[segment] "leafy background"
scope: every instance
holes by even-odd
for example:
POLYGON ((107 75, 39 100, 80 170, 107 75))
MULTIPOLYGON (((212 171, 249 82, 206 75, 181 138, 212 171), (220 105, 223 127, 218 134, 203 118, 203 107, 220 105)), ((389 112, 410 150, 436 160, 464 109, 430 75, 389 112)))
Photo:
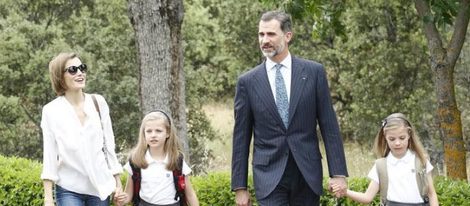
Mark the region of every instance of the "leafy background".
MULTIPOLYGON (((136 53, 134 34, 127 15, 127 2, 123 0, 85 0, 81 1, 49 0, 1 0, 0 5, 0 149, 1 154, 41 160, 42 152, 42 139, 39 125, 42 106, 55 97, 49 82, 47 65, 51 58, 61 51, 76 51, 90 67, 86 92, 102 94, 109 103, 119 154, 124 160, 130 147, 135 144, 141 114, 139 104, 136 53)), ((426 44, 412 2, 404 0, 393 1, 379 0, 374 1, 348 1, 340 7, 321 5, 312 9, 324 9, 332 14, 331 25, 316 21, 309 17, 300 18, 294 15, 294 40, 290 48, 293 55, 315 60, 324 64, 327 71, 332 95, 345 142, 369 150, 381 119, 393 112, 404 112, 417 127, 434 165, 442 168, 442 142, 439 138, 435 117, 435 98, 426 44), (339 22, 344 32, 340 33, 330 29, 339 22), (337 10, 346 11, 341 15, 334 15, 337 10)), ((262 61, 257 42, 257 24, 260 13, 276 5, 247 0, 232 1, 214 0, 185 0, 185 13, 183 30, 188 120, 192 162, 196 173, 204 173, 215 164, 229 164, 230 158, 224 158, 226 162, 214 161, 228 151, 214 153, 220 145, 230 146, 230 132, 220 131, 212 125, 206 105, 222 104, 231 106, 237 76, 262 61)), ((464 136, 468 137, 470 133, 470 97, 469 46, 464 47, 455 72, 456 93, 464 127, 464 136)), ((228 129, 233 123, 223 118, 228 129)), ((440 28, 446 30, 445 23, 440 28)))

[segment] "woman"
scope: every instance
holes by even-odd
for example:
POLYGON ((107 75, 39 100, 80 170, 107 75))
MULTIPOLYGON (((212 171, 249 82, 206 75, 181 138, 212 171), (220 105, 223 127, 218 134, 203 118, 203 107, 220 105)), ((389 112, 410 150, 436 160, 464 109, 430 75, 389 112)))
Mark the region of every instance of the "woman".
POLYGON ((76 53, 59 53, 49 64, 50 81, 57 97, 43 107, 41 125, 43 136, 43 168, 41 176, 44 186, 44 205, 53 206, 54 202, 52 191, 55 184, 55 195, 57 205, 74 206, 102 206, 109 205, 111 193, 121 191, 121 184, 119 175, 122 171, 114 150, 115 145, 108 105, 103 97, 99 95, 92 95, 84 93, 86 82, 87 66, 83 64, 76 53), (97 100, 95 106, 93 97, 97 100))

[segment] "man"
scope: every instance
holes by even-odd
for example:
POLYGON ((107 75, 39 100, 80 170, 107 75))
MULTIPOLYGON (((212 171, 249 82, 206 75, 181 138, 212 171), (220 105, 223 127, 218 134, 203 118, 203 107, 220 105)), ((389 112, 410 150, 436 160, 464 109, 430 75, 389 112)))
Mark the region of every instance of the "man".
POLYGON ((291 56, 287 46, 293 36, 290 16, 284 12, 276 11, 271 11, 262 15, 259 25, 259 38, 260 48, 264 56, 267 57, 266 61, 239 77, 237 85, 234 105, 235 115, 235 122, 233 140, 232 171, 232 189, 236 194, 236 204, 240 206, 250 205, 250 195, 247 190, 248 160, 252 133, 254 137, 253 166, 253 173, 255 192, 258 203, 263 206, 308 205, 319 205, 319 200, 322 193, 322 171, 321 158, 316 128, 318 122, 326 151, 330 176, 330 184, 339 184, 343 189, 336 196, 343 196, 347 186, 346 177, 348 176, 343 147, 335 112, 332 106, 326 75, 322 65, 315 62, 291 56))

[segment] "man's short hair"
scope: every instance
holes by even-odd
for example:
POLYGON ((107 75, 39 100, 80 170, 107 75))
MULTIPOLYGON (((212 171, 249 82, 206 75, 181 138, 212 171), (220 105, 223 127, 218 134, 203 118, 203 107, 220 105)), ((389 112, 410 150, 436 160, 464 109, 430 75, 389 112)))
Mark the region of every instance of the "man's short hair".
POLYGON ((284 33, 293 31, 292 30, 292 25, 291 16, 283 11, 282 11, 276 10, 278 11, 269 11, 264 13, 261 17, 261 21, 267 21, 276 20, 280 22, 280 25, 281 29, 284 33))

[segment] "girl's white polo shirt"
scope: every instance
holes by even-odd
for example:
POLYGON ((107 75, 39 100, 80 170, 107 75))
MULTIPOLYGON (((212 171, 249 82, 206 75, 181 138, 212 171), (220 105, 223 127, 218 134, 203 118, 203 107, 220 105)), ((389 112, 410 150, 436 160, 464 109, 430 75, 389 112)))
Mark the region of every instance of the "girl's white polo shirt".
MULTIPOLYGON (((148 150, 146 151, 145 158, 149 165, 148 168, 141 170, 142 179, 141 182, 140 196, 142 200, 149 203, 163 205, 176 203, 175 196, 176 192, 174 184, 173 175, 172 171, 166 169, 166 165, 168 162, 168 154, 163 161, 158 161, 153 159, 150 154, 148 150)), ((183 165, 182 173, 185 175, 191 174, 191 169, 184 160, 183 165)), ((132 176, 132 170, 128 161, 124 167, 124 169, 132 176)))
MULTIPOLYGON (((389 181, 388 183, 387 200, 405 203, 420 203, 424 202, 420 195, 416 179, 415 160, 416 156, 414 152, 408 150, 405 155, 405 156, 400 159, 394 157, 391 153, 386 157, 387 161, 387 173, 389 181)), ((373 167, 369 172, 368 177, 373 181, 379 183, 379 179, 375 163, 373 167)), ((432 171, 433 167, 429 161, 427 161, 426 166, 426 172, 428 173, 432 171)))

